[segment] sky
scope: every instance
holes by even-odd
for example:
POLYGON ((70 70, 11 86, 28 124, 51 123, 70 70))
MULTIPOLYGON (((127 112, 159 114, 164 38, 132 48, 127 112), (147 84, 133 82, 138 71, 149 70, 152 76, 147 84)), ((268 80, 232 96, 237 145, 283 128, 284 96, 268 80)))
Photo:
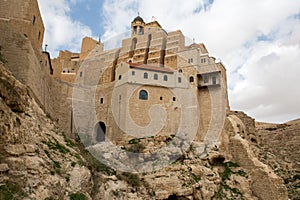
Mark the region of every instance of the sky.
POLYGON ((82 37, 89 36, 104 42, 115 36, 130 30, 131 21, 139 14, 146 22, 150 22, 154 17, 162 26, 166 30, 176 30, 180 29, 187 38, 194 38, 196 43, 204 43, 211 55, 221 61, 225 66, 227 70, 230 106, 232 110, 240 110, 260 121, 275 123, 282 123, 293 119, 300 118, 300 13, 300 0, 185 0, 51 0, 38 0, 46 30, 43 44, 48 44, 48 49, 53 57, 57 57, 59 50, 68 50, 79 53, 82 37))

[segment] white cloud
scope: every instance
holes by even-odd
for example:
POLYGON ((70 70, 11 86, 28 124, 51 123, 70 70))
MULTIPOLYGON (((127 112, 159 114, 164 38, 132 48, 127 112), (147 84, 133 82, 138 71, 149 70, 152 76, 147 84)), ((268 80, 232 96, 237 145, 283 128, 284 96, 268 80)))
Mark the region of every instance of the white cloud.
POLYGON ((57 0, 53 1, 43 0, 38 0, 40 8, 46 31, 45 33, 44 44, 48 44, 48 49, 51 53, 54 58, 58 55, 59 50, 65 50, 61 48, 65 48, 68 50, 78 52, 81 46, 81 41, 83 37, 92 35, 92 32, 90 28, 83 24, 78 21, 73 20, 69 15, 70 11, 70 4, 76 4, 78 0, 71 0, 70 2, 66 0, 57 0))
POLYGON ((298 104, 300 97, 297 81, 300 74, 300 21, 299 17, 300 9, 300 0, 261 0, 257 1, 249 0, 217 0, 213 1, 203 0, 192 0, 188 1, 182 0, 145 0, 141 1, 133 0, 106 0, 103 7, 103 13, 105 17, 105 33, 103 38, 107 39, 111 36, 121 33, 129 29, 131 20, 140 12, 145 21, 150 21, 153 15, 167 31, 181 29, 185 35, 191 38, 195 38, 197 42, 204 42, 212 55, 222 60, 227 69, 228 80, 230 87, 230 101, 232 109, 241 109, 259 120, 274 122, 283 122, 300 116, 300 108, 298 104), (213 2, 210 6, 207 2, 213 2))

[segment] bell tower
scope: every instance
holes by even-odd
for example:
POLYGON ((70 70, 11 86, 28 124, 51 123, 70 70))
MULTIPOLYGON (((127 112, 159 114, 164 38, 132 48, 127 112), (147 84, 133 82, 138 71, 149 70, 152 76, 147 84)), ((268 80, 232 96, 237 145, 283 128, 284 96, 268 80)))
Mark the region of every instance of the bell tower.
POLYGON ((131 36, 133 37, 137 35, 144 35, 144 31, 145 23, 143 19, 138 15, 132 22, 131 25, 132 31, 131 36))

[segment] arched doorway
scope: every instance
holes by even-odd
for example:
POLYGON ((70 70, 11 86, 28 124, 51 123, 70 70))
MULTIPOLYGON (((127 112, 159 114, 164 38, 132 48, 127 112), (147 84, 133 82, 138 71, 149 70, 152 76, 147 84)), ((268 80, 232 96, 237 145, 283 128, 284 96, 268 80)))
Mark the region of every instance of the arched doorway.
POLYGON ((101 121, 97 123, 95 128, 96 136, 96 141, 99 142, 105 141, 106 127, 105 123, 101 121))

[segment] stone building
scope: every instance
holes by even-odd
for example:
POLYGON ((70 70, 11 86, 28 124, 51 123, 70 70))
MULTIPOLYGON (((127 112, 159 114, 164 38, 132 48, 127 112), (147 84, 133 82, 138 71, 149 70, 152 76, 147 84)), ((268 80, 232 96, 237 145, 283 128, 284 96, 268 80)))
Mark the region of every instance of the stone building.
MULTIPOLYGON (((122 39, 122 47, 110 50, 104 50, 104 45, 94 40, 85 38, 82 45, 88 47, 82 53, 76 54, 69 52, 60 52, 60 56, 53 60, 54 66, 54 73, 56 77, 74 84, 88 87, 83 90, 95 99, 81 99, 80 106, 83 110, 75 112, 75 125, 82 137, 88 137, 89 142, 94 143, 102 141, 106 137, 118 142, 135 137, 141 137, 157 135, 174 135, 179 131, 187 129, 191 132, 195 132, 195 140, 209 139, 209 133, 214 141, 213 132, 219 132, 218 125, 222 126, 223 119, 229 109, 227 90, 226 70, 221 62, 216 62, 215 58, 210 57, 204 44, 197 44, 185 45, 185 38, 181 31, 166 32, 157 21, 146 23, 139 15, 131 22, 131 37, 122 39), (84 113, 88 106, 91 110, 87 113, 95 112, 94 116, 84 113), (72 75, 71 79, 65 78, 72 75), (86 105, 81 104, 88 101, 86 105), (62 66, 72 66, 67 68, 62 66)), ((76 93, 74 98, 80 98, 76 93)), ((83 91, 77 92, 81 94, 83 91)))

